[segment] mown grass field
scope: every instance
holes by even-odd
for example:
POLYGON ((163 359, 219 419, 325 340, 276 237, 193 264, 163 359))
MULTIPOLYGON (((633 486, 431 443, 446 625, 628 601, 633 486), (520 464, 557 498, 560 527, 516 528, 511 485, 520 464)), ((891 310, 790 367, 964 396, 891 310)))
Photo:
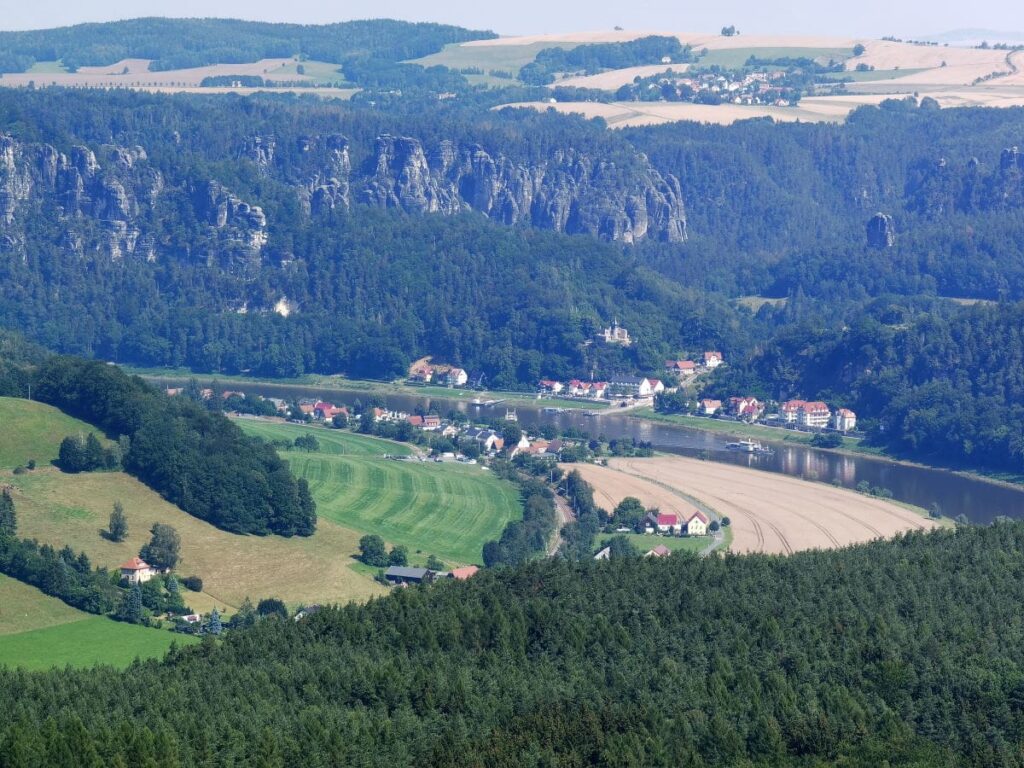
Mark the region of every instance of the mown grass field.
POLYGON ((507 522, 522 515, 516 487, 494 477, 481 467, 456 464, 382 459, 385 452, 395 455, 402 446, 337 430, 239 419, 238 424, 249 433, 269 439, 293 439, 302 434, 313 433, 321 443, 319 452, 292 451, 283 453, 297 476, 308 479, 320 517, 360 532, 380 534, 388 543, 406 545, 414 562, 435 554, 449 564, 482 563, 482 546, 488 540, 498 538, 507 522))
POLYGON ((87 424, 71 417, 48 405, 22 399, 0 397, 0 469, 12 469, 34 459, 38 466, 44 466, 57 459, 61 441, 68 435, 95 433, 100 439, 104 439, 101 432, 87 424))
MULTIPOLYGON (((426 67, 440 65, 455 70, 473 67, 482 69, 485 77, 492 70, 499 70, 507 72, 517 78, 520 69, 534 60, 542 49, 558 47, 568 49, 576 47, 579 43, 556 42, 537 42, 521 45, 505 45, 467 46, 459 43, 449 44, 440 52, 408 62, 426 67)), ((519 81, 489 78, 499 84, 507 84, 519 81)))
POLYGON ((196 642, 196 638, 174 635, 167 631, 122 624, 107 618, 82 612, 22 582, 0 575, 0 665, 37 669, 67 666, 83 667, 101 663, 121 667, 127 666, 134 658, 161 657, 175 640, 180 644, 196 642))
POLYGON ((843 61, 853 56, 852 48, 832 48, 828 47, 814 48, 790 47, 752 47, 750 48, 727 48, 712 50, 705 56, 700 57, 696 66, 701 67, 716 65, 726 68, 733 69, 742 67, 752 55, 760 59, 799 58, 807 58, 826 64, 831 60, 838 62, 843 61))

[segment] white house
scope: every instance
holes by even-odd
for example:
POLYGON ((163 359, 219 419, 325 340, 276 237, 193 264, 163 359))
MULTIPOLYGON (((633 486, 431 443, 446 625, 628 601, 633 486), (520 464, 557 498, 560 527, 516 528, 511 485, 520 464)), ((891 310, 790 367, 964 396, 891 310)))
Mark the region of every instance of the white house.
POLYGON ((690 360, 671 360, 666 362, 665 367, 666 372, 675 374, 681 377, 691 376, 696 373, 696 364, 690 360))
POLYGON ((827 405, 824 402, 816 401, 804 403, 798 415, 798 423, 802 426, 812 428, 823 428, 828 426, 831 417, 831 413, 827 405))
POLYGON ((847 432, 855 429, 857 420, 856 414, 852 410, 841 408, 835 413, 834 420, 835 429, 843 432, 847 432))
POLYGON ((651 512, 647 518, 648 524, 663 533, 672 531, 676 529, 681 525, 678 516, 674 513, 667 513, 659 512, 656 514, 651 512))
POLYGON ((703 364, 705 368, 710 369, 716 368, 724 362, 724 360, 721 352, 715 351, 707 351, 703 353, 703 364))
POLYGON ((707 534, 707 530, 709 523, 709 518, 698 510, 686 523, 685 529, 688 536, 702 536, 707 534))
POLYGON ((137 556, 119 566, 120 573, 122 578, 132 585, 144 583, 160 573, 160 569, 151 566, 137 556))
POLYGON ((565 385, 561 382, 556 380, 541 379, 538 384, 540 390, 553 394, 557 394, 563 391, 565 385))
POLYGON ((448 371, 447 378, 447 382, 449 386, 464 386, 468 381, 468 374, 464 369, 458 368, 452 368, 448 371))
POLYGON ((713 415, 722 408, 722 404, 721 400, 713 399, 703 399, 700 403, 700 410, 703 415, 709 416, 713 415))

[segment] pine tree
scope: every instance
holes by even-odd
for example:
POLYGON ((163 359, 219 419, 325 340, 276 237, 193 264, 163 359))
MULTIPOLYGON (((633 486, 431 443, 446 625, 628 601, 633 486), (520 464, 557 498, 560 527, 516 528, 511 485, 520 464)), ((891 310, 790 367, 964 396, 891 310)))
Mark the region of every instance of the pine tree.
POLYGON ((17 524, 14 503, 9 491, 4 490, 0 497, 0 536, 9 536, 13 538, 16 534, 17 530, 17 524))
POLYGON ((109 536, 112 541, 119 542, 124 541, 128 533, 128 525, 123 506, 120 501, 115 501, 109 521, 108 530, 109 536))
POLYGON ((122 599, 122 603, 117 614, 118 618, 125 622, 138 624, 142 622, 143 616, 142 594, 140 585, 136 582, 125 594, 122 599))

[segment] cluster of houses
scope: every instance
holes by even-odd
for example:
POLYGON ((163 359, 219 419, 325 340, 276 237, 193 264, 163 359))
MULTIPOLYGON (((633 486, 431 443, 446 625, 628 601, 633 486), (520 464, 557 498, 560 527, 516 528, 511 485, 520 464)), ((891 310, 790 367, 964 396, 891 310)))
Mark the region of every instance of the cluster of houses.
POLYGON ((710 522, 709 518, 699 510, 694 510, 680 514, 673 512, 652 512, 648 514, 646 522, 647 526, 646 530, 650 533, 675 534, 690 536, 702 536, 707 535, 710 522))
POLYGON ((456 388, 466 386, 471 380, 470 374, 464 369, 458 367, 439 365, 435 366, 427 363, 421 363, 410 371, 408 382, 421 385, 432 384, 456 388))
POLYGON ((765 415, 766 406, 756 398, 733 396, 725 403, 717 399, 702 399, 698 405, 698 411, 701 415, 712 416, 722 413, 746 422, 762 421, 768 424, 776 424, 814 430, 832 429, 843 433, 854 431, 857 425, 857 416, 851 409, 840 408, 833 412, 826 403, 819 401, 789 400, 780 404, 777 413, 765 415))
POLYGON ((717 351, 705 351, 699 365, 694 360, 669 360, 665 362, 665 372, 676 375, 682 380, 690 376, 696 375, 701 370, 709 371, 715 369, 724 363, 724 358, 721 352, 717 351))
MULTIPOLYGON (((789 76, 783 71, 741 73, 736 71, 696 72, 681 76, 670 71, 643 81, 638 85, 657 100, 678 101, 688 101, 713 104, 722 103, 749 105, 791 106, 794 91, 787 82, 789 76)), ((631 84, 625 88, 641 100, 649 100, 650 96, 637 90, 638 86, 631 84)))
POLYGON ((469 579, 479 571, 479 566, 471 565, 453 569, 449 572, 431 570, 423 567, 391 566, 384 571, 384 578, 392 584, 402 586, 425 583, 433 583, 440 580, 449 579, 463 581, 469 579))

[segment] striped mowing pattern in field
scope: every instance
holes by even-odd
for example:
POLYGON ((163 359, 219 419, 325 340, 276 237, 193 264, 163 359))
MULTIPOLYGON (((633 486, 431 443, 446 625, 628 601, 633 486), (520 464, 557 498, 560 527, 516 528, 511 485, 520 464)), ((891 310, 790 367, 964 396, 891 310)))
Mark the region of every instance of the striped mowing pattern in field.
POLYGON ((379 534, 389 543, 406 545, 415 560, 417 554, 436 554, 448 563, 481 563, 483 543, 498 538, 507 523, 523 514, 515 487, 496 478, 480 466, 384 459, 383 454, 397 455, 405 446, 337 430, 241 420, 237 423, 247 432, 269 439, 291 439, 308 431, 316 436, 321 446, 317 452, 294 450, 281 452, 295 474, 308 480, 320 517, 361 532, 379 534))

